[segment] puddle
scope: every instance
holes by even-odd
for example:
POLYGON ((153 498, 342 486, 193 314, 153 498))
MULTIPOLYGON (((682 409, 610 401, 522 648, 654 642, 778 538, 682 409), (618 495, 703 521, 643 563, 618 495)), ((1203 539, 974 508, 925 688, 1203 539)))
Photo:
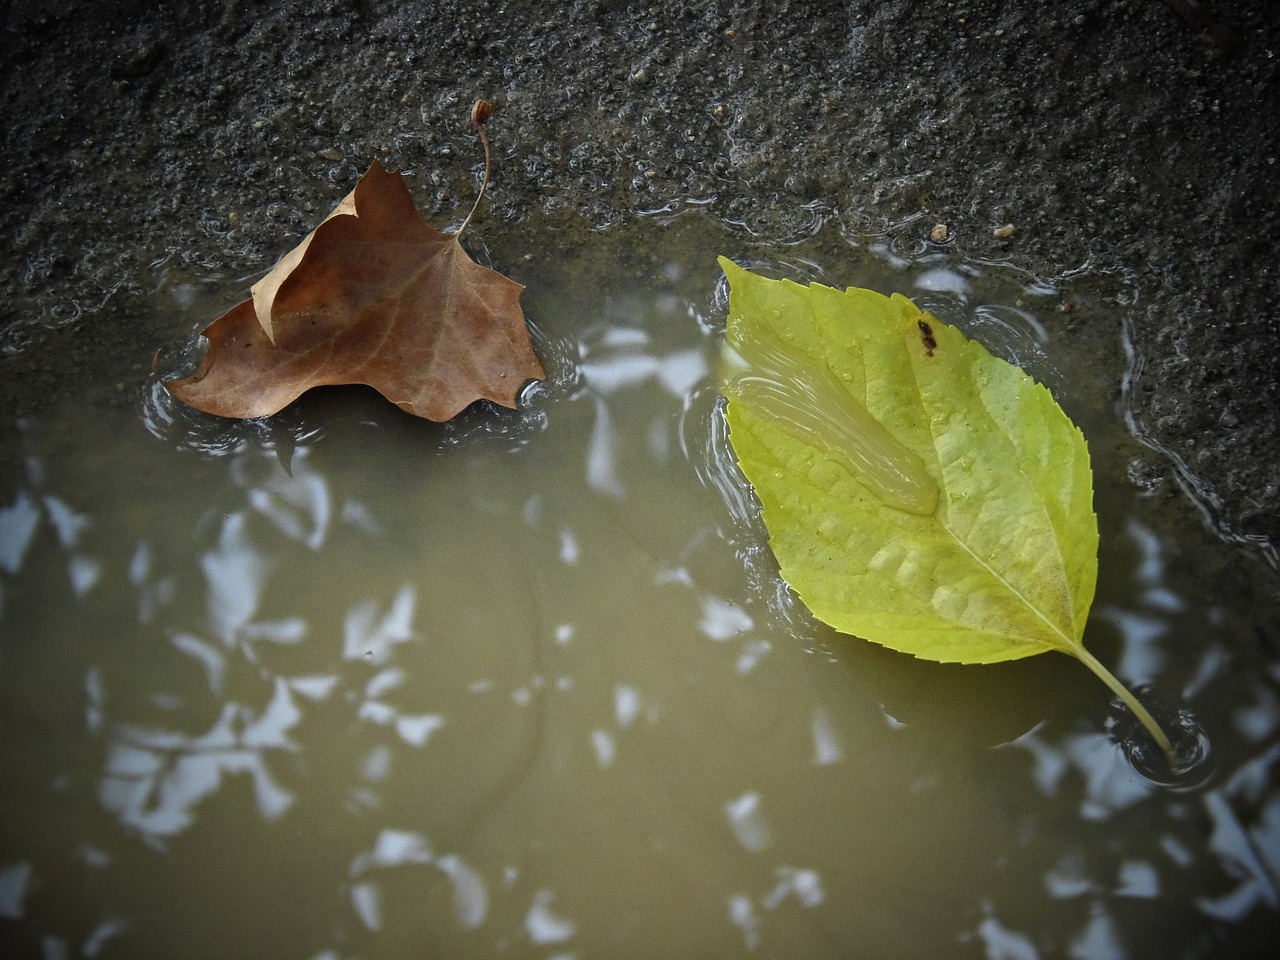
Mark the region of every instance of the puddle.
MULTIPOLYGON (((1125 480, 1136 445, 1124 429, 1123 281, 1089 274, 1052 283, 905 239, 864 245, 829 227, 803 243, 777 249, 689 214, 602 234, 597 245, 515 261, 549 381, 529 388, 521 412, 473 409, 446 426, 415 421, 362 389, 315 393, 267 423, 233 424, 191 415, 154 388, 130 410, 67 411, 21 425, 21 474, 7 479, 0 529, 0 924, 37 956, 201 956, 210 953, 317 958, 430 956, 1163 957, 1206 955, 1280 908, 1279 660, 1267 618, 1275 580, 1198 527, 1171 527, 1163 502, 1125 480), (1103 544, 1089 648, 1129 683, 1148 684, 1157 707, 1193 716, 1211 753, 1189 781, 1166 789, 1141 776, 1125 755, 1126 719, 1084 667, 1056 654, 988 668, 928 664, 835 634, 812 621, 781 586, 750 501, 729 463, 711 379, 725 307, 715 253, 798 278, 903 291, 1048 383, 1091 440, 1103 544)), ((173 344, 228 304, 186 279, 169 288, 173 344)))

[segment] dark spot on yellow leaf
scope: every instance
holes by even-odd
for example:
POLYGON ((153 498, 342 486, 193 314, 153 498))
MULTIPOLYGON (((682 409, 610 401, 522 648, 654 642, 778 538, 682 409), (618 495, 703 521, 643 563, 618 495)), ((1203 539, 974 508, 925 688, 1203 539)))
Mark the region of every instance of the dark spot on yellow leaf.
POLYGON ((917 325, 920 331, 922 343, 925 349, 926 356, 933 357, 933 352, 937 346, 937 342, 933 335, 931 325, 926 321, 922 319, 917 321, 917 325))

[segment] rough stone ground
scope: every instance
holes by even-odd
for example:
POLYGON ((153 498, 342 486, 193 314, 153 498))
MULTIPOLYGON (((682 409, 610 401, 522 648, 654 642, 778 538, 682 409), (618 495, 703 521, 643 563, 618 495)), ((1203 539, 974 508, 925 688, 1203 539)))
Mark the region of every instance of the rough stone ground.
POLYGON ((1137 484, 1192 487, 1223 529, 1264 545, 1280 538, 1280 444, 1275 433, 1278 282, 1273 251, 1280 227, 1280 6, 1272 0, 1215 0, 1217 13, 1245 38, 1234 58, 1218 59, 1200 35, 1157 0, 874 0, 652 4, 581 0, 556 6, 524 0, 198 2, 134 0, 14 0, 1 20, 2 162, 0 173, 0 429, 105 375, 124 396, 142 388, 154 348, 172 335, 149 328, 158 267, 248 276, 260 271, 315 224, 375 155, 416 172, 413 189, 428 218, 445 225, 469 207, 478 165, 465 115, 477 95, 499 104, 490 128, 501 145, 487 218, 493 225, 549 217, 563 225, 560 243, 588 242, 590 229, 689 198, 710 199, 710 214, 747 223, 766 237, 784 238, 812 221, 815 209, 870 227, 898 224, 926 235, 935 221, 950 223, 967 256, 1005 258, 1046 276, 1088 265, 1131 270, 1140 296, 1130 318, 1142 363, 1134 393, 1136 422, 1154 451, 1130 470, 1137 484), (992 233, 1006 222, 1017 228, 1007 240, 992 233))

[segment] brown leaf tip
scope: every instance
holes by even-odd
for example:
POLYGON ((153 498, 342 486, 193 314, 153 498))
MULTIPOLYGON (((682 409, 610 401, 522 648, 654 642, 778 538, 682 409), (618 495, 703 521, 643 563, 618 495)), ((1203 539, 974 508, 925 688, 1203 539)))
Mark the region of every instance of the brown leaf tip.
POLYGON ((479 126, 483 124, 491 117, 493 111, 493 104, 488 101, 479 98, 472 107, 470 118, 472 125, 479 126))

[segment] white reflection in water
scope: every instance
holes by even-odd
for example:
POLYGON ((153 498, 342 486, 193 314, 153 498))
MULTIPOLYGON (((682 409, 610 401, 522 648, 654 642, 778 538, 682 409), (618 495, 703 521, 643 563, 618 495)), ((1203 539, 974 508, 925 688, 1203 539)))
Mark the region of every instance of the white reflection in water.
POLYGON ((668 393, 677 399, 683 399, 691 389, 707 376, 709 369, 703 350, 698 347, 675 351, 662 357, 641 352, 647 343, 610 344, 620 347, 618 352, 596 359, 586 360, 580 364, 579 371, 588 387, 598 394, 606 395, 643 384, 652 379, 656 380, 668 393))
POLYGON ((60 499, 54 496, 45 496, 43 499, 50 521, 54 528, 59 542, 64 549, 71 549, 77 546, 81 535, 91 524, 90 518, 82 514, 78 514, 60 499))
POLYGON ((349 889, 353 908, 366 927, 375 931, 381 927, 381 889, 376 878, 368 878, 368 874, 378 870, 408 866, 430 867, 439 871, 451 882, 454 919, 462 929, 475 929, 483 923, 488 909, 488 890, 482 876, 456 854, 435 856, 426 837, 419 832, 394 829, 384 829, 379 832, 372 849, 358 854, 351 863, 349 874, 356 881, 349 889))
POLYGON ((755 914, 754 905, 750 898, 745 895, 738 894, 729 898, 729 912, 731 922, 742 931, 744 943, 748 950, 754 951, 758 946, 760 941, 759 921, 755 914))
POLYGON ((370 866, 384 867, 408 864, 423 864, 430 863, 432 859, 430 848, 426 838, 418 832, 392 829, 384 829, 379 833, 372 851, 357 856, 352 865, 352 874, 357 876, 370 866))
POLYGON ((1072 943, 1069 949, 1069 955, 1077 960, 1124 960, 1127 954, 1120 944, 1115 923, 1101 900, 1091 904, 1089 919, 1083 931, 1072 943))
POLYGON ((353 907, 361 922, 370 930, 376 932, 381 928, 381 913, 379 892, 377 886, 371 883, 359 883, 353 885, 350 892, 353 907))
POLYGON ((986 916, 977 929, 977 933, 983 944, 987 960, 1040 960, 1040 955, 1031 940, 1026 934, 1005 927, 994 914, 992 904, 988 901, 983 904, 986 916))
POLYGON ((21 568, 24 557, 39 524, 40 512, 36 504, 25 491, 20 491, 13 504, 0 509, 0 568, 10 574, 16 574, 21 568))
MULTIPOLYGON (((616 393, 654 380, 670 395, 683 401, 692 389, 707 377, 709 369, 702 347, 677 350, 661 357, 648 353, 649 337, 642 330, 614 327, 603 332, 597 344, 582 347, 584 358, 577 368, 587 389, 595 396, 595 420, 586 455, 586 475, 588 486, 597 492, 615 499, 623 499, 627 491, 618 474, 618 439, 606 399, 616 393)), ((669 424, 660 418, 651 422, 648 437, 649 448, 659 460, 666 459, 672 447, 669 424)))
POLYGON ((296 750, 298 745, 288 738, 287 733, 301 721, 302 714, 295 704, 287 681, 283 678, 276 677, 274 696, 268 706, 258 718, 245 726, 241 739, 243 746, 255 749, 273 749, 296 750))
POLYGON ((628 685, 620 685, 615 688, 614 712, 616 721, 621 728, 626 729, 632 726, 636 720, 642 717, 649 724, 657 723, 662 713, 661 704, 651 698, 647 699, 642 697, 636 688, 628 685))
POLYGON ((659 362, 657 373, 658 380, 672 396, 681 401, 710 373, 703 349, 695 348, 670 354, 659 362))
POLYGON ((1085 873, 1082 858, 1078 852, 1070 851, 1064 855, 1056 865, 1046 873, 1044 880, 1046 890, 1054 899, 1074 899, 1094 892, 1099 888, 1085 873))
POLYGON ((1140 557, 1138 565, 1133 574, 1135 580, 1140 584, 1152 586, 1157 585, 1162 581, 1164 572, 1163 549, 1157 534, 1135 519, 1130 519, 1126 525, 1126 532, 1138 548, 1140 557))
POLYGON ((226 659, 221 651, 205 641, 190 634, 178 633, 171 637, 170 641, 176 649, 198 661, 205 670, 206 681, 210 691, 215 694, 221 694, 224 680, 226 659))
POLYGON ((389 668, 379 672, 366 683, 364 693, 367 698, 376 698, 400 685, 405 680, 405 672, 399 668, 389 668))
POLYGON ((526 687, 521 687, 512 691, 511 697, 513 702, 520 706, 526 706, 532 701, 533 695, 532 691, 526 687))
POLYGON ((1141 602, 1146 606, 1169 613, 1177 613, 1186 609, 1186 602, 1175 593, 1165 588, 1158 587, 1145 590, 1141 596, 1141 602))
POLYGON ((814 747, 814 766, 829 766, 837 763, 843 758, 843 748, 833 725, 829 714, 825 708, 818 706, 812 712, 811 730, 814 747))
POLYGON ((650 453, 656 461, 665 462, 669 460, 672 452, 673 444, 670 423, 665 419, 658 417, 651 421, 647 434, 647 445, 650 453))
MULTIPOLYGON (((74 596, 78 599, 83 598, 99 581, 103 570, 101 562, 76 550, 82 533, 92 524, 90 518, 76 512, 60 499, 53 496, 44 496, 43 507, 60 545, 68 554, 68 576, 74 596)), ((0 509, 0 570, 16 575, 20 570, 27 551, 39 526, 41 515, 41 506, 25 490, 19 492, 13 504, 0 509)))
POLYGON ((362 718, 383 724, 394 724, 403 739, 415 746, 422 746, 431 732, 443 725, 443 718, 433 714, 417 715, 404 715, 394 708, 373 699, 374 693, 366 693, 370 698, 361 705, 359 713, 362 718))
POLYGON ((128 924, 121 920, 112 918, 101 922, 91 933, 81 948, 80 952, 82 956, 92 958, 98 956, 101 952, 107 941, 124 933, 128 928, 128 924))
POLYGON ((1232 716, 1234 724, 1241 734, 1252 742, 1260 742, 1270 735, 1280 723, 1280 700, 1271 687, 1256 684, 1253 691, 1257 701, 1250 705, 1242 705, 1236 708, 1232 716))
POLYGON ((614 711, 617 724, 624 729, 629 728, 640 713, 641 703, 639 692, 633 687, 626 685, 617 685, 614 692, 614 711))
POLYGON ((45 496, 43 500, 50 522, 63 549, 68 552, 68 574, 73 593, 77 599, 83 598, 98 582, 102 573, 102 564, 96 559, 75 551, 82 535, 92 524, 91 518, 76 512, 60 499, 53 496, 45 496))
POLYGON ((368 505, 358 501, 347 499, 343 504, 341 512, 341 518, 343 522, 373 537, 380 537, 384 532, 382 525, 368 505))
MULTIPOLYGON (((646 704, 637 689, 633 686, 622 684, 614 687, 613 708, 614 722, 621 731, 629 730, 641 716, 650 724, 656 723, 661 713, 659 705, 653 702, 646 704)), ((616 759, 618 748, 618 735, 603 728, 597 728, 590 731, 589 738, 597 764, 603 769, 610 767, 616 759)), ((572 682, 563 688, 572 688, 572 682)))
POLYGON ((776 911, 789 900, 794 900, 801 908, 808 909, 816 908, 825 902, 826 896, 821 877, 817 871, 784 865, 776 868, 774 872, 775 882, 772 888, 762 896, 754 899, 747 894, 737 893, 728 898, 729 915, 731 923, 741 931, 746 949, 753 951, 760 945, 762 937, 762 918, 756 906, 768 911, 776 911))
POLYGON ((772 839, 772 829, 764 817, 760 809, 761 795, 755 792, 747 792, 737 799, 726 802, 724 808, 731 828, 736 838, 743 848, 751 852, 759 852, 768 847, 772 839))
POLYGON ((424 747, 432 734, 445 725, 444 717, 437 714, 406 715, 391 706, 380 701, 369 699, 361 703, 357 712, 359 718, 376 725, 393 727, 402 740, 414 747, 424 747))
POLYGON ((208 587, 207 605, 210 625, 216 636, 226 644, 232 644, 241 628, 252 618, 257 609, 266 575, 271 566, 270 561, 248 543, 244 513, 235 512, 225 518, 217 548, 204 554, 200 560, 208 587))
MULTIPOLYGON (((318 702, 329 695, 338 678, 312 675, 293 678, 275 677, 270 701, 259 713, 235 703, 226 704, 212 729, 201 735, 123 724, 115 726, 98 792, 100 802, 123 822, 141 831, 154 844, 183 831, 192 824, 197 803, 219 790, 224 774, 249 774, 259 812, 267 820, 277 820, 294 802, 293 794, 275 782, 266 765, 267 751, 295 752, 298 747, 289 734, 303 719, 294 695, 318 702)), ((262 567, 244 539, 243 514, 234 514, 225 521, 218 548, 202 558, 209 594, 210 619, 227 646, 239 643, 252 656, 248 641, 263 639, 280 643, 295 643, 305 635, 305 624, 296 618, 272 623, 249 623, 260 587, 252 578, 262 567)), ((176 649, 195 658, 204 667, 208 684, 214 694, 221 692, 226 656, 217 647, 196 636, 179 632, 170 639, 176 649)), ((105 693, 100 672, 92 667, 86 677, 90 729, 102 728, 105 693)), ((136 564, 140 577, 145 575, 146 562, 136 564)))
POLYGON ((445 725, 445 721, 443 717, 437 714, 427 714, 410 716, 401 714, 395 718, 395 728, 398 735, 408 744, 415 747, 421 747, 425 746, 431 735, 445 725))
POLYGON ((102 571, 102 566, 100 562, 93 558, 81 555, 73 555, 68 562, 68 573, 74 595, 79 599, 84 597, 99 581, 102 571))
POLYGON ((1082 802, 1080 812, 1085 820, 1094 822, 1107 819, 1114 813, 1134 805, 1150 794, 1153 788, 1149 781, 1136 772, 1108 736, 1099 733, 1072 735, 1064 740, 1064 751, 1086 780, 1086 795, 1082 802))
POLYGON ((708 637, 719 642, 726 641, 752 628, 753 620, 739 605, 713 596, 706 596, 701 599, 702 615, 698 626, 708 637))
POLYGON ((1164 662, 1155 641, 1166 633, 1167 625, 1165 621, 1156 617, 1109 607, 1099 611, 1099 615, 1113 623, 1119 631, 1124 641, 1121 658, 1115 672, 1122 676, 1133 677, 1150 677, 1158 673, 1164 662))
POLYGON ((245 624, 242 631, 245 638, 252 641, 262 640, 281 645, 295 645, 307 638, 307 624, 303 619, 294 617, 276 621, 262 621, 245 624))
POLYGON ((1159 896, 1161 887, 1159 874, 1153 865, 1143 860, 1130 859, 1122 862, 1119 869, 1117 886, 1114 892, 1116 896, 1143 899, 1154 899, 1159 896))
POLYGON ((1274 910, 1280 903, 1280 895, 1277 890, 1277 879, 1280 875, 1280 851, 1274 843, 1280 833, 1280 794, 1266 808, 1261 822, 1251 830, 1242 824, 1222 790, 1216 790, 1204 795, 1204 805, 1213 825, 1208 846, 1218 857, 1227 873, 1239 882, 1235 889, 1217 898, 1201 898, 1196 902, 1203 912, 1218 919, 1240 921, 1256 907, 1264 904, 1274 910))
POLYGON ((937 267, 922 272, 915 280, 913 286, 917 289, 928 292, 936 292, 951 293, 963 299, 967 298, 970 288, 970 282, 964 275, 956 271, 941 267, 937 267))
POLYGON ((177 732, 120 725, 116 728, 99 785, 99 800, 124 823, 138 830, 149 840, 155 843, 185 830, 194 820, 194 807, 219 789, 224 774, 248 774, 252 779, 259 814, 269 820, 277 820, 294 801, 293 794, 275 782, 266 766, 261 750, 294 748, 285 734, 301 717, 286 689, 283 697, 274 697, 270 706, 238 735, 234 731, 238 720, 244 720, 245 709, 228 703, 213 728, 196 738, 177 732))
POLYGON ((792 897, 804 908, 815 908, 825 901, 825 894, 820 875, 813 870, 782 866, 775 871, 778 881, 777 885, 762 901, 763 905, 770 910, 777 908, 787 897, 792 897))
POLYGON ((306 447, 295 450, 292 465, 292 475, 277 467, 270 475, 266 482, 258 485, 251 484, 246 477, 247 458, 238 458, 231 463, 231 474, 237 484, 246 488, 250 505, 265 516, 285 535, 317 551, 324 543, 331 522, 332 506, 327 483, 321 476, 309 470, 306 459, 310 452, 306 447))
POLYGON ((591 743, 598 765, 602 768, 607 768, 612 765, 616 754, 616 746, 612 737, 608 732, 602 729, 595 729, 590 734, 591 743))
POLYGON ((378 783, 384 781, 390 773, 392 754, 390 749, 385 744, 380 744, 371 749, 361 765, 361 773, 364 779, 372 783, 378 783))
POLYGON ((1174 864, 1183 869, 1187 868, 1192 864, 1194 857, 1191 852, 1177 837, 1167 833, 1160 836, 1159 843, 1162 850, 1174 864))
POLYGON ((139 539, 129 563, 128 570, 128 576, 130 583, 136 587, 141 587, 150 577, 153 562, 152 549, 148 541, 139 539))
POLYGON ((138 597, 137 618, 139 623, 144 625, 152 622, 160 610, 171 603, 174 597, 175 583, 173 576, 165 576, 153 581, 153 551, 149 541, 139 539, 129 563, 128 572, 129 581, 137 590, 138 597))
POLYGON ((541 494, 533 494, 526 499, 521 509, 521 514, 524 521, 528 526, 537 528, 541 521, 543 510, 543 500, 541 494))
POLYGON ((573 921, 557 916, 551 912, 550 905, 554 898, 552 891, 542 888, 535 894, 533 903, 525 919, 525 929, 531 941, 538 945, 560 943, 572 937, 576 931, 576 925, 573 921))
POLYGON ((24 861, 0 867, 0 918, 19 919, 24 915, 24 902, 32 871, 31 863, 24 861))
POLYGON ((626 491, 617 475, 616 434, 603 400, 597 400, 595 421, 589 442, 586 459, 586 481, 590 488, 603 495, 616 499, 623 499, 626 491))
POLYGON ((590 387, 599 393, 608 394, 626 387, 644 383, 659 371, 659 361, 654 357, 642 355, 623 355, 596 362, 584 362, 579 368, 579 372, 590 387))
POLYGON ((377 601, 368 600, 349 609, 344 622, 344 657, 349 660, 363 660, 376 665, 387 661, 395 645, 407 642, 415 638, 412 623, 415 607, 415 589, 407 583, 399 590, 385 614, 380 616, 377 601))
POLYGON ((579 560, 580 550, 578 542, 572 531, 566 527, 560 531, 560 560, 567 565, 575 564, 579 560))
POLYGON ((1181 692, 1184 699, 1189 701, 1197 697, 1204 688, 1230 666, 1230 656, 1222 643, 1214 641, 1209 643, 1200 655, 1196 671, 1184 685, 1181 692))
MULTIPOLYGON (((272 562, 248 542, 245 513, 237 511, 224 518, 217 548, 203 554, 200 562, 207 586, 207 616, 211 631, 226 648, 239 648, 250 661, 257 661, 255 646, 260 641, 286 645, 297 644, 306 638, 307 624, 299 618, 253 622, 272 562)), ((223 679, 225 656, 215 645, 191 634, 180 632, 170 638, 177 649, 199 660, 205 668, 210 688, 215 693, 220 692, 223 679)), ((160 599, 170 592, 162 580, 155 598, 160 599)))
POLYGON ((76 858, 88 866, 98 869, 102 869, 108 866, 112 860, 111 856, 105 851, 89 843, 78 845, 75 852, 76 858))
POLYGON ((85 684, 86 706, 86 728, 95 735, 101 732, 104 722, 104 690, 100 670, 96 667, 90 667, 86 674, 85 684))
POLYGON ((453 885, 453 907, 455 920, 462 929, 475 929, 483 922, 488 906, 488 897, 487 888, 481 876, 455 854, 449 854, 436 859, 436 865, 449 879, 453 885))
POLYGON ((1131 575, 1139 590, 1136 602, 1137 610, 1110 605, 1097 609, 1098 615, 1114 624, 1121 634, 1123 645, 1116 671, 1119 676, 1138 678, 1151 678, 1159 674, 1165 663, 1158 640, 1170 631, 1169 617, 1185 609, 1185 603, 1175 594, 1164 586, 1165 566, 1161 541, 1150 529, 1133 518, 1126 523, 1125 532, 1138 551, 1139 559, 1131 575))
POLYGON ((1009 746, 1025 749, 1032 754, 1034 761, 1032 776, 1039 790, 1047 797, 1056 796, 1061 780, 1070 767, 1069 763, 1063 752, 1051 746, 1033 729, 1012 742, 1009 746))
POLYGON ((736 665, 737 671, 742 674, 749 673, 772 648, 772 644, 767 640, 756 638, 745 643, 736 665))

